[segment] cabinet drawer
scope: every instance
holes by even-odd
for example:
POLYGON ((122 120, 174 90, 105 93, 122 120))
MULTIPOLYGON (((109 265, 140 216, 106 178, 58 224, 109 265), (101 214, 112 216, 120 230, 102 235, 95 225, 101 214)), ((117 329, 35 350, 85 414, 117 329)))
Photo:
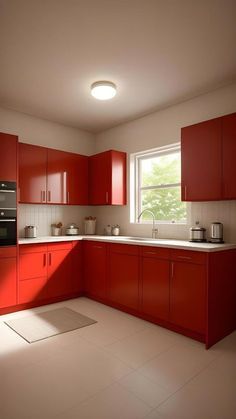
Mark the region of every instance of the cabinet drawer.
POLYGON ((19 248, 19 254, 35 253, 42 252, 47 252, 47 244, 36 244, 30 245, 32 244, 27 244, 25 245, 20 245, 19 248))
POLYGON ((52 243, 48 244, 48 252, 52 251, 61 250, 68 250, 72 249, 72 243, 71 241, 66 242, 52 243))
POLYGON ((125 254, 132 255, 139 255, 139 251, 140 247, 136 245, 118 244, 114 243, 116 244, 110 244, 110 251, 113 253, 125 254))
POLYGON ((164 259, 169 259, 170 253, 170 249, 166 248, 156 247, 146 246, 144 247, 143 245, 142 250, 142 256, 149 257, 159 258, 164 259))
POLYGON ((14 247, 0 247, 0 258, 2 257, 6 258, 4 257, 16 257, 16 251, 17 253, 16 248, 17 250, 16 246, 12 246, 14 247))
POLYGON ((172 249, 170 252, 170 254, 171 260, 178 261, 187 262, 191 262, 197 264, 205 264, 207 261, 207 253, 205 252, 198 252, 186 250, 178 249, 172 249))

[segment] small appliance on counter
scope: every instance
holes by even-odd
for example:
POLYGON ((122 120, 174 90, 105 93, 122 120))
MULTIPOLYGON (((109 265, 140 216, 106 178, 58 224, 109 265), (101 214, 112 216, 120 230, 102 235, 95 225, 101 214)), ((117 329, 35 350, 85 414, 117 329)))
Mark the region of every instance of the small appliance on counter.
POLYGON ((51 232, 52 236, 61 236, 62 234, 62 223, 60 222, 56 224, 52 224, 51 227, 51 232))
POLYGON ((66 235, 69 236, 79 235, 79 229, 77 225, 75 224, 70 224, 66 229, 66 235))
POLYGON ((120 226, 119 225, 116 225, 112 226, 112 235, 115 236, 119 236, 120 234, 120 226))
POLYGON ((111 236, 112 234, 112 227, 109 223, 104 229, 104 234, 107 236, 111 236))
POLYGON ((223 238, 223 224, 219 222, 213 222, 211 225, 210 229, 211 235, 209 241, 209 242, 214 243, 224 243, 223 238))
POLYGON ((94 235, 96 231, 96 217, 88 216, 90 217, 85 217, 84 222, 84 231, 85 235, 94 235))
POLYGON ((202 242, 206 242, 206 230, 205 228, 200 226, 198 221, 196 221, 195 226, 191 227, 190 230, 190 242, 197 242, 201 243, 202 242))
POLYGON ((24 231, 25 229, 25 238, 36 238, 37 236, 37 227, 35 226, 27 225, 29 226, 25 226, 24 231))

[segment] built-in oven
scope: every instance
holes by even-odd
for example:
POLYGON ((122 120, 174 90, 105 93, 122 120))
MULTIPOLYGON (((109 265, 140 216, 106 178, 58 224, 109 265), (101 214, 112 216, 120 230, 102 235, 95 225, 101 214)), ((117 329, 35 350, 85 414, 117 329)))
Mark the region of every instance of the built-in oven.
POLYGON ((16 182, 2 181, 0 181, 0 209, 11 210, 16 210, 16 182))
POLYGON ((16 198, 16 183, 14 182, 0 181, 0 246, 5 246, 16 245, 17 241, 17 221, 16 198))

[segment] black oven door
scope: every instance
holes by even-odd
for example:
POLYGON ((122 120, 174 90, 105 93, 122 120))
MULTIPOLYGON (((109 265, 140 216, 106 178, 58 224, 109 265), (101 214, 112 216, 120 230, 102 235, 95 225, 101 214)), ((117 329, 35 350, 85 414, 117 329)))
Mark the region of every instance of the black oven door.
POLYGON ((11 210, 16 209, 16 184, 17 183, 13 182, 0 181, 0 209, 11 210))
POLYGON ((16 217, 7 217, 5 218, 1 217, 0 220, 0 246, 7 246, 16 245, 17 241, 16 217))

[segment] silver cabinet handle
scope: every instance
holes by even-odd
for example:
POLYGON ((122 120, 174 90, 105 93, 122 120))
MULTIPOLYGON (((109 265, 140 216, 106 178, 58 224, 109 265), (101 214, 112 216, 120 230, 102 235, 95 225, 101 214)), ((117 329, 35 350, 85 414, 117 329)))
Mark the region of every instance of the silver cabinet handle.
POLYGON ((4 190, 0 189, 0 192, 5 193, 16 193, 16 191, 14 190, 4 190))
POLYGON ((0 219, 0 223, 5 222, 16 222, 16 219, 0 219))

